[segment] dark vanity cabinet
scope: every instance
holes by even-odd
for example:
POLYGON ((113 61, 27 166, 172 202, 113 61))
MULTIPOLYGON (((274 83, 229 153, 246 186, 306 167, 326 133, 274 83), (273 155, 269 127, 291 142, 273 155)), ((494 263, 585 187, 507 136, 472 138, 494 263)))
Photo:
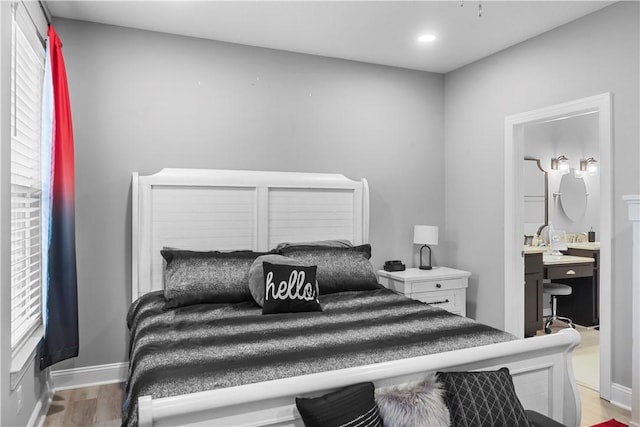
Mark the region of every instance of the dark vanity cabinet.
MULTIPOLYGON (((592 263, 572 266, 572 269, 575 273, 571 277, 563 274, 563 272, 550 269, 547 270, 547 277, 557 282, 567 284, 572 287, 572 294, 567 296, 558 296, 558 314, 572 319, 574 323, 584 326, 593 326, 599 324, 599 250, 581 249, 570 248, 566 253, 569 255, 592 258, 596 261, 592 263)), ((564 268, 570 268, 569 265, 564 268)))
POLYGON ((530 253, 525 255, 525 308, 524 318, 525 337, 536 336, 536 331, 543 328, 543 282, 544 274, 543 257, 542 253, 530 253))

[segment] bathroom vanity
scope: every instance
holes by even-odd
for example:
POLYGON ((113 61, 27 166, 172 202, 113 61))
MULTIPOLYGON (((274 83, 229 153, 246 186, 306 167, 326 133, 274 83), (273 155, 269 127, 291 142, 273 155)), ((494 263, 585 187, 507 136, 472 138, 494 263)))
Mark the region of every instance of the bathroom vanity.
POLYGON ((558 231, 566 231, 567 249, 562 256, 549 256, 547 247, 525 246, 523 251, 525 259, 525 336, 535 335, 537 330, 543 329, 543 280, 549 280, 571 286, 573 294, 565 296, 558 296, 557 315, 572 319, 574 323, 585 326, 599 325, 599 285, 600 251, 599 242, 587 242, 592 224, 597 224, 599 220, 594 203, 588 203, 587 180, 593 197, 597 197, 599 193, 597 183, 594 178, 584 174, 577 174, 573 171, 563 174, 555 169, 548 173, 540 159, 531 157, 524 157, 524 245, 536 245, 539 237, 549 242, 548 230, 552 228, 558 231), (590 204, 592 209, 588 210, 590 204))
POLYGON ((570 318, 574 323, 584 326, 593 326, 599 324, 598 296, 599 292, 599 247, 595 243, 589 244, 569 244, 565 255, 559 256, 548 255, 545 248, 526 247, 524 251, 525 261, 525 336, 534 336, 537 330, 543 329, 543 279, 548 279, 554 282, 566 284, 572 287, 572 294, 567 296, 558 296, 558 315, 570 318))
POLYGON ((589 243, 568 244, 567 255, 577 257, 586 260, 590 258, 591 262, 583 262, 576 265, 576 275, 555 277, 561 274, 562 270, 552 270, 550 279, 572 286, 573 291, 571 295, 558 297, 558 314, 572 319, 575 323, 585 326, 594 326, 599 324, 599 262, 600 254, 599 243, 589 243))
POLYGON ((543 255, 542 251, 525 251, 525 300, 524 317, 525 337, 536 336, 536 331, 543 328, 543 280, 544 276, 543 255))

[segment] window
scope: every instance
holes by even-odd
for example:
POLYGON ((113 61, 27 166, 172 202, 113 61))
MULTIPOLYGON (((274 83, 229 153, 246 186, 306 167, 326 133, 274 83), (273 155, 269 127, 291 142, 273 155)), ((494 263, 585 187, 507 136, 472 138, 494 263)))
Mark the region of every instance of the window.
POLYGON ((41 106, 45 51, 37 30, 24 4, 14 2, 13 9, 12 36, 11 137, 11 346, 14 353, 42 323, 41 236, 41 227, 40 138, 41 106))

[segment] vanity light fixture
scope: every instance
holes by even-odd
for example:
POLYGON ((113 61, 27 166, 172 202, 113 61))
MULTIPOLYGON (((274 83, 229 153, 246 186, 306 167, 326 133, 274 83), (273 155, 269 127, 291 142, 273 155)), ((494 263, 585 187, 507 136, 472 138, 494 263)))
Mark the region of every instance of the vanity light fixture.
POLYGON ((580 171, 585 172, 586 172, 591 176, 595 175, 597 173, 598 169, 598 162, 592 156, 588 158, 580 161, 580 171))
POLYGON ((420 269, 425 270, 430 270, 433 268, 431 264, 431 249, 428 245, 438 245, 438 226, 419 225, 415 225, 414 228, 414 244, 421 244, 423 245, 420 250, 420 269), (429 249, 429 262, 427 265, 423 265, 422 260, 422 251, 425 247, 429 249))
POLYGON ((568 173, 570 169, 569 164, 568 158, 564 155, 560 155, 556 157, 551 159, 551 169, 554 170, 558 170, 564 174, 568 173))

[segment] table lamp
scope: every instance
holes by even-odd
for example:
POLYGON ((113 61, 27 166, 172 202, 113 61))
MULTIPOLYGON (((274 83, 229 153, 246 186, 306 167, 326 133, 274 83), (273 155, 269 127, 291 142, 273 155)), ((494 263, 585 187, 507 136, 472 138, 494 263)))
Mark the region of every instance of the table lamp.
POLYGON ((421 244, 423 245, 420 250, 420 269, 426 270, 430 270, 433 268, 431 264, 431 249, 428 245, 438 245, 438 226, 418 225, 414 225, 414 244, 421 244), (425 247, 429 249, 429 261, 427 265, 423 265, 422 260, 422 252, 425 247))

